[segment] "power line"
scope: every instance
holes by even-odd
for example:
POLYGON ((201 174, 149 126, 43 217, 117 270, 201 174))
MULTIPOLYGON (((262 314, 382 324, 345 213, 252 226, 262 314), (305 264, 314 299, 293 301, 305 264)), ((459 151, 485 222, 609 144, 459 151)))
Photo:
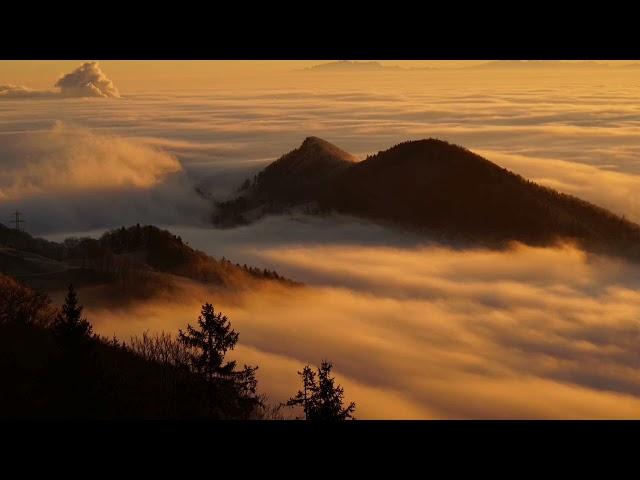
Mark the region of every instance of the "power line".
POLYGON ((14 226, 15 230, 20 231, 21 229, 20 225, 25 223, 26 222, 19 217, 23 214, 17 210, 13 213, 14 220, 10 220, 10 223, 15 225, 14 226))

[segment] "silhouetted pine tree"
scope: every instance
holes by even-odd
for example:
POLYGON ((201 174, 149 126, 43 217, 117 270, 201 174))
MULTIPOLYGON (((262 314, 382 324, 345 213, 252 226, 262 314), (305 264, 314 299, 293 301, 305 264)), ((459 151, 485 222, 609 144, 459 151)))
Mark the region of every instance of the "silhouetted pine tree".
POLYGON ((207 394, 209 401, 210 412, 213 410, 213 402, 219 392, 230 387, 236 392, 239 404, 240 414, 247 412, 261 403, 256 394, 257 381, 255 377, 256 367, 244 366, 243 370, 236 371, 236 361, 225 362, 226 353, 234 348, 238 340, 239 334, 233 330, 227 317, 220 312, 216 313, 213 306, 206 302, 202 307, 197 328, 187 325, 187 332, 179 331, 179 341, 190 349, 190 362, 195 371, 203 376, 207 381, 209 388, 207 394))
POLYGON ((298 391, 296 395, 287 401, 286 405, 290 407, 297 406, 301 406, 305 415, 305 419, 309 419, 310 413, 314 408, 313 402, 317 391, 316 375, 313 371, 310 366, 306 365, 302 371, 296 372, 301 376, 303 384, 303 388, 298 391))
POLYGON ((330 375, 333 365, 327 361, 323 361, 318 369, 317 375, 307 364, 302 371, 297 373, 302 377, 303 388, 293 397, 287 401, 286 405, 292 407, 297 405, 302 406, 306 420, 326 420, 330 421, 352 419, 356 406, 352 401, 347 407, 343 407, 344 389, 339 385, 335 386, 335 379, 330 375))
POLYGON ((211 382, 216 378, 230 378, 235 368, 236 361, 223 362, 226 352, 233 349, 238 340, 239 334, 232 329, 229 321, 221 312, 215 313, 212 304, 206 303, 202 307, 201 313, 198 319, 198 329, 187 324, 187 332, 179 331, 179 339, 186 346, 192 349, 191 362, 196 371, 202 374, 211 382))
POLYGON ((79 304, 77 295, 73 285, 69 285, 64 304, 61 311, 54 320, 53 329, 57 337, 67 343, 76 343, 90 338, 92 334, 92 326, 89 321, 82 317, 83 306, 79 304))
POLYGON ((91 415, 92 406, 95 402, 100 380, 96 375, 95 362, 95 345, 92 333, 92 327, 88 320, 82 317, 83 306, 79 304, 76 292, 72 285, 69 285, 64 305, 54 320, 52 327, 54 335, 58 342, 61 355, 52 361, 48 378, 55 385, 52 403, 54 412, 65 417, 82 417, 91 415))
POLYGON ((339 385, 334 385, 335 379, 330 376, 332 366, 331 362, 323 361, 318 371, 318 391, 314 405, 316 408, 313 412, 314 416, 310 419, 327 420, 345 420, 353 417, 353 413, 355 410, 355 403, 351 402, 347 407, 343 408, 344 389, 339 385))

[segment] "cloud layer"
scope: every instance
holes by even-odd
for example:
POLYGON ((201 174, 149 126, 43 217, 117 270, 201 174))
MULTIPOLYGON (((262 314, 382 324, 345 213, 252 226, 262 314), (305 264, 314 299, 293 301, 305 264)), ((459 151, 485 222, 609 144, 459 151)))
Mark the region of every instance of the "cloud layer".
POLYGON ((181 165, 173 156, 134 141, 114 135, 94 133, 86 129, 69 126, 60 122, 47 131, 4 136, 3 168, 0 174, 0 199, 21 199, 39 195, 56 196, 76 191, 98 191, 128 187, 148 188, 160 182, 165 175, 181 171, 181 165))
POLYGON ((149 90, 141 94, 132 93, 122 102, 101 102, 99 115, 93 102, 75 101, 55 102, 55 109, 46 101, 32 98, 27 106, 13 102, 0 102, 0 132, 39 130, 59 119, 92 129, 106 130, 153 145, 176 156, 193 177, 219 197, 227 196, 244 178, 298 145, 309 135, 320 136, 361 157, 406 140, 433 136, 459 144, 481 153, 491 160, 548 185, 582 196, 639 222, 637 183, 640 176, 640 108, 636 104, 637 79, 634 74, 595 74, 589 77, 547 75, 509 78, 489 72, 424 72, 391 79, 364 79, 357 76, 314 83, 293 74, 289 84, 285 78, 279 89, 241 86, 236 90, 187 91, 153 92, 153 81, 149 81, 149 90))
POLYGON ((428 72, 399 78, 344 77, 337 83, 292 77, 291 83, 270 89, 258 87, 192 92, 142 92, 117 102, 90 102, 83 100, 44 101, 20 86, 9 89, 31 99, 0 103, 0 186, 6 194, 0 205, 6 215, 15 207, 26 213, 32 233, 95 229, 134 223, 193 224, 177 231, 190 243, 213 254, 269 268, 310 284, 302 290, 273 289, 233 296, 187 284, 179 303, 164 298, 126 311, 87 309, 100 332, 126 338, 147 328, 174 331, 195 320, 201 302, 211 300, 228 314, 241 334, 238 358, 260 364, 259 379, 275 400, 283 400, 297 389, 295 373, 303 363, 327 357, 336 363, 338 377, 363 418, 487 418, 631 418, 640 412, 639 342, 640 274, 636 266, 587 255, 572 248, 535 249, 518 246, 507 252, 453 250, 420 244, 420 240, 347 219, 267 219, 250 227, 221 231, 192 227, 206 222, 207 204, 192 193, 194 184, 204 185, 218 197, 230 194, 243 178, 299 144, 308 135, 320 136, 363 158, 403 140, 434 136, 465 146, 529 178, 590 200, 640 222, 640 115, 637 74, 573 76, 530 75, 509 77, 493 72, 428 72), (83 127, 78 133, 52 133, 51 125, 60 120, 83 127), (81 177, 69 172, 67 166, 87 170, 81 177), (118 172, 100 171, 101 165, 117 166, 118 172))
POLYGON ((57 92, 45 90, 37 90, 24 86, 8 84, 0 84, 0 99, 5 98, 51 98, 59 95, 59 93, 57 92))
POLYGON ((198 304, 208 299, 229 315, 240 334, 240 347, 233 355, 241 361, 259 363, 261 387, 275 401, 283 401, 297 389, 296 371, 306 362, 317 363, 324 357, 332 360, 349 399, 359 403, 359 418, 636 418, 640 409, 639 339, 640 277, 638 267, 607 259, 589 256, 568 246, 554 249, 531 248, 518 245, 505 252, 482 250, 454 251, 441 247, 394 248, 335 245, 294 247, 286 245, 262 250, 263 261, 285 273, 296 272, 312 285, 300 289, 272 288, 231 295, 186 283, 179 303, 165 298, 121 311, 94 309, 89 312, 100 333, 126 338, 144 329, 174 331, 197 318, 198 304))
POLYGON ((2 169, 0 173, 0 207, 6 212, 18 207, 28 218, 30 232, 35 233, 52 230, 92 228, 137 223, 164 223, 187 219, 189 224, 204 221, 209 207, 195 192, 193 183, 174 156, 141 142, 117 135, 99 132, 59 122, 47 130, 2 135, 2 169))
POLYGON ((53 86, 59 89, 58 91, 48 90, 35 90, 24 86, 8 85, 0 85, 0 98, 74 98, 89 97, 116 98, 120 96, 118 90, 113 83, 100 68, 98 62, 85 62, 71 72, 60 77, 53 86))

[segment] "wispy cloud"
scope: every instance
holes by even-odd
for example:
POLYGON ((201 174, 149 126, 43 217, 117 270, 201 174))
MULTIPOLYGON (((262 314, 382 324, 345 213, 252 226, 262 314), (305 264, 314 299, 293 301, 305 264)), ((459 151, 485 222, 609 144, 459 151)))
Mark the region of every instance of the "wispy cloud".
POLYGON ((142 142, 111 133, 93 131, 58 121, 52 128, 40 131, 4 134, 1 149, 3 167, 0 171, 0 207, 7 212, 14 208, 21 208, 29 218, 29 232, 36 233, 44 231, 107 227, 133 223, 164 223, 178 221, 195 224, 205 222, 210 206, 194 192, 195 185, 175 156, 142 142))
POLYGON ((182 167, 175 157, 141 143, 115 135, 99 134, 59 122, 47 131, 5 136, 3 146, 3 168, 0 174, 0 199, 22 199, 35 196, 55 196, 76 191, 107 191, 114 188, 129 187, 145 188, 157 184, 168 174, 181 171, 182 167))

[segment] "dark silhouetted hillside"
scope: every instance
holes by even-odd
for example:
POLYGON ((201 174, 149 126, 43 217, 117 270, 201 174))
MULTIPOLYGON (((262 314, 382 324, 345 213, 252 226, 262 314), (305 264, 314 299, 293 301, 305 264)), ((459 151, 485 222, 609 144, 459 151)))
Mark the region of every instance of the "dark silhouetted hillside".
POLYGON ((276 281, 291 285, 296 283, 281 276, 275 271, 233 263, 225 258, 216 259, 185 244, 180 237, 153 226, 135 226, 108 231, 98 239, 88 238, 70 238, 61 243, 51 242, 33 237, 24 232, 19 232, 0 225, 0 272, 10 275, 34 287, 51 291, 64 288, 70 283, 81 285, 112 284, 121 287, 133 295, 144 295, 153 293, 154 289, 162 286, 167 282, 163 274, 182 276, 198 281, 233 287, 241 286, 249 279, 276 281))
POLYGON ((0 222, 0 246, 10 247, 19 250, 30 252, 45 257, 56 260, 62 260, 65 256, 65 247, 61 244, 32 236, 25 232, 10 228, 0 222))
POLYGON ((278 166, 287 156, 271 164, 257 176, 257 181, 246 187, 239 200, 220 206, 217 218, 238 219, 245 222, 255 218, 260 205, 265 206, 262 214, 280 211, 299 205, 311 205, 309 212, 337 212, 425 232, 440 239, 495 245, 516 241, 537 245, 551 244, 561 239, 570 239, 593 251, 636 258, 640 257, 640 227, 596 205, 533 183, 464 148, 436 139, 403 142, 360 162, 342 162, 332 175, 318 176, 310 175, 301 181, 298 194, 282 193, 281 184, 287 184, 286 192, 296 191, 297 176, 281 174, 278 166), (265 208, 276 203, 278 208, 265 208))
POLYGON ((61 310, 53 305, 46 295, 37 292, 0 273, 0 418, 197 418, 230 419, 264 418, 265 412, 262 397, 255 393, 255 382, 248 386, 225 378, 206 378, 191 360, 193 349, 168 334, 148 335, 133 338, 128 344, 87 333, 82 338, 62 337, 56 327, 61 310))
POLYGON ((296 283, 279 275, 275 271, 244 266, 230 261, 224 258, 218 260, 185 244, 179 236, 174 235, 170 232, 153 226, 141 226, 137 225, 127 228, 121 228, 107 232, 97 241, 101 248, 110 253, 137 261, 158 271, 183 276, 197 280, 225 284, 234 284, 233 277, 239 275, 246 275, 259 279, 275 280, 290 284, 296 283))

